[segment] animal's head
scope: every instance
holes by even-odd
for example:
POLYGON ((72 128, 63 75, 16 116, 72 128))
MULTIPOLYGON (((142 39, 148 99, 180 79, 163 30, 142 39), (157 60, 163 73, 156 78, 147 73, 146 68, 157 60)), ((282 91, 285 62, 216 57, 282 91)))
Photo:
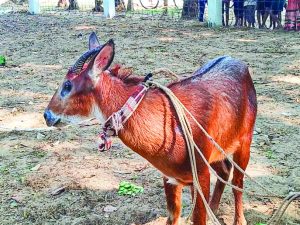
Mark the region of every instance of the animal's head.
POLYGON ((56 91, 44 113, 44 117, 48 126, 57 126, 60 122, 67 123, 77 123, 85 119, 92 117, 96 112, 94 95, 93 93, 100 75, 110 66, 114 57, 114 44, 113 40, 109 40, 106 44, 100 45, 95 33, 91 33, 89 40, 89 51, 83 54, 69 70, 66 75, 62 83, 56 91))

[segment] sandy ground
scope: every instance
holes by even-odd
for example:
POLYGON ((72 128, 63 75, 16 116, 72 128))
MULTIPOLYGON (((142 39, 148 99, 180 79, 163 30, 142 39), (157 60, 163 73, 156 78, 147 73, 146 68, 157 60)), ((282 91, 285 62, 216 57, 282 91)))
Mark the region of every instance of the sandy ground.
MULTIPOLYGON (((118 18, 111 20, 105 20, 98 15, 66 13, 57 15, 31 16, 24 14, 0 15, 0 54, 7 57, 7 67, 0 69, 0 138, 1 142, 0 155, 0 224, 163 224, 167 215, 161 176, 154 168, 116 139, 112 151, 99 154, 96 150, 95 138, 101 127, 97 126, 71 127, 60 130, 47 130, 42 115, 45 108, 56 88, 63 78, 68 68, 87 48, 87 38, 91 31, 95 30, 103 42, 114 37, 116 44, 116 61, 134 68, 136 73, 143 74, 162 67, 167 68, 185 77, 210 59, 222 55, 230 55, 243 60, 250 66, 257 92, 259 105, 251 159, 247 172, 274 193, 285 195, 292 191, 299 191, 300 183, 299 157, 300 119, 300 33, 274 32, 255 30, 217 29, 207 29, 194 22, 163 21, 135 18, 118 18), (123 179, 144 187, 144 193, 133 197, 117 196, 118 185, 123 179), (116 211, 107 213, 106 206, 114 206, 116 211), (56 193, 62 186, 64 191, 56 193)), ((274 207, 278 206, 280 199, 269 199, 244 195, 245 215, 250 225, 266 221, 271 214, 274 207)), ((233 224, 233 199, 231 190, 227 187, 218 216, 223 224, 233 224)), ((287 211, 281 224, 295 225, 300 223, 299 203, 294 203, 287 211)), ((188 215, 191 202, 187 188, 183 196, 183 217, 188 215)), ((263 191, 246 179, 245 184, 246 189, 263 194, 263 191)))

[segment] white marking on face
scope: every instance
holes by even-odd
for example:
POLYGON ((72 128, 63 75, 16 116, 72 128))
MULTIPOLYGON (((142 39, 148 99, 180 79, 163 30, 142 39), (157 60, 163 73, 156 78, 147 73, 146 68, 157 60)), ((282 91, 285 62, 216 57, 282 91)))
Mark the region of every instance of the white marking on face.
POLYGON ((106 119, 101 110, 94 102, 94 105, 92 107, 92 117, 96 117, 96 118, 101 124, 105 124, 103 123, 107 120, 106 119))
POLYGON ((97 77, 98 78, 101 71, 96 67, 94 65, 91 70, 90 68, 89 72, 88 70, 88 74, 95 82, 97 77))
POLYGON ((89 119, 89 117, 84 117, 76 115, 70 116, 65 115, 61 115, 61 117, 60 118, 62 123, 73 124, 79 124, 85 120, 89 119))

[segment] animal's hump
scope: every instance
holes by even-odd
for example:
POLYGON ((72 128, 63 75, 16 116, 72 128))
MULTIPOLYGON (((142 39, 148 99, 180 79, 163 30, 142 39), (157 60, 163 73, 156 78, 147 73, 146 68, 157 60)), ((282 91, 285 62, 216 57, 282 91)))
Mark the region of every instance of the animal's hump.
POLYGON ((200 77, 211 70, 213 68, 222 61, 226 58, 232 58, 228 56, 221 56, 216 58, 212 60, 211 60, 202 66, 192 74, 192 77, 200 77))

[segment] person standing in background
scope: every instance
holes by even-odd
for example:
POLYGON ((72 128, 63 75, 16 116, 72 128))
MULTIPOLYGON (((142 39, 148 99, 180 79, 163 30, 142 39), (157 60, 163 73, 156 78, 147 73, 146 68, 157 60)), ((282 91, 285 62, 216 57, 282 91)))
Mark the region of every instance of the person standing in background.
POLYGON ((230 4, 230 0, 222 0, 222 20, 223 26, 226 26, 226 28, 229 24, 229 12, 230 4), (225 19, 224 16, 224 12, 225 14, 225 19))
POLYGON ((257 12, 257 20, 259 28, 260 29, 264 28, 265 26, 264 22, 263 24, 263 19, 266 12, 265 7, 265 0, 257 0, 257 8, 256 6, 257 12))
POLYGON ((286 10, 287 4, 286 0, 280 0, 280 4, 279 8, 280 10, 278 16, 278 18, 281 25, 282 23, 282 13, 285 8, 286 10))
POLYGON ((282 28, 281 22, 279 18, 279 16, 283 10, 284 0, 272 0, 270 15, 270 22, 271 20, 270 28, 273 27, 273 29, 280 28, 282 28))
POLYGON ((200 22, 204 22, 205 4, 206 6, 207 0, 198 0, 199 13, 199 17, 198 17, 200 22))
MULTIPOLYGON (((266 0, 264 1, 265 7, 265 12, 263 17, 262 28, 266 28, 266 25, 265 25, 268 18, 271 13, 272 9, 272 2, 275 1, 279 1, 277 0, 266 0)), ((270 16, 270 20, 272 20, 272 16, 270 16)))
POLYGON ((233 26, 243 26, 243 22, 244 14, 243 10, 244 6, 244 0, 233 0, 234 11, 235 19, 235 25, 233 26))
POLYGON ((288 0, 288 4, 286 10, 285 20, 285 24, 284 29, 288 31, 294 30, 295 31, 300 31, 300 0, 288 0))
POLYGON ((256 0, 245 0, 244 3, 244 8, 245 22, 247 22, 248 26, 249 27, 250 27, 254 28, 255 26, 255 14, 256 4, 256 0))

